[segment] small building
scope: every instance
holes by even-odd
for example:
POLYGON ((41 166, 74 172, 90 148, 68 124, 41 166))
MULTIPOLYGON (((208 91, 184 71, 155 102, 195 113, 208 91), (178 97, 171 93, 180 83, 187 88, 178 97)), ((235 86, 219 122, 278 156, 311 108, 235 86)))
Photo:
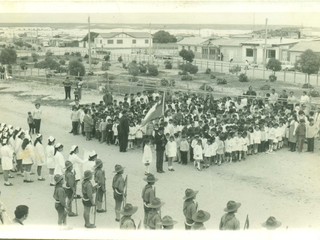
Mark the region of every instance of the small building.
MULTIPOLYGON (((208 38, 196 37, 187 37, 181 40, 182 41, 177 42, 179 53, 182 49, 191 50, 192 50, 195 56, 195 58, 202 58, 204 54, 207 56, 208 49, 209 47, 212 51, 216 48, 213 46, 208 46, 209 40, 208 38), (206 42, 207 46, 205 54, 203 51, 203 44, 205 44, 206 42)), ((210 60, 213 54, 213 52, 211 52, 212 54, 208 54, 211 56, 209 56, 210 60)))
POLYGON ((296 45, 289 49, 290 62, 293 63, 294 63, 299 59, 301 54, 305 51, 309 49, 316 53, 318 53, 320 56, 320 40, 316 40, 318 41, 302 41, 296 44, 296 45))
POLYGON ((99 33, 97 37, 94 40, 94 45, 95 51, 104 50, 127 49, 129 49, 134 52, 145 51, 149 48, 152 48, 152 35, 146 32, 111 32, 109 33, 99 33))

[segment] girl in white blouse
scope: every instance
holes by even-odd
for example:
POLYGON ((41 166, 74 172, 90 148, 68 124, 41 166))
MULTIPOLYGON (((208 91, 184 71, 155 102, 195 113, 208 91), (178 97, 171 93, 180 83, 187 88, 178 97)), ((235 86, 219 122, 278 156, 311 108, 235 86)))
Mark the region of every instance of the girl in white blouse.
POLYGON ((47 167, 49 170, 49 176, 50 186, 55 186, 54 176, 55 162, 54 157, 55 147, 54 149, 55 138, 51 136, 48 139, 48 144, 46 147, 46 151, 47 167))

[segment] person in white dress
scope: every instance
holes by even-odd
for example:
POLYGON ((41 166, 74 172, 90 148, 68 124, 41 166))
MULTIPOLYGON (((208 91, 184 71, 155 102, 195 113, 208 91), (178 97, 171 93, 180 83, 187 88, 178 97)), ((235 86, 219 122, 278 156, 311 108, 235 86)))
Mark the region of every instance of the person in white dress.
POLYGON ((21 156, 22 150, 22 144, 23 140, 25 137, 25 133, 20 128, 20 130, 17 134, 15 139, 15 143, 14 152, 16 157, 16 161, 17 167, 16 165, 17 175, 23 176, 22 158, 21 156))
POLYGON ((46 151, 47 167, 49 170, 49 176, 50 186, 55 186, 54 175, 55 163, 54 156, 55 148, 54 150, 55 138, 51 136, 48 139, 48 143, 46 147, 46 151))
MULTIPOLYGON (((85 160, 80 158, 78 155, 79 151, 79 147, 77 145, 73 145, 70 150, 69 156, 68 160, 73 164, 74 172, 75 172, 76 188, 76 193, 78 193, 82 192, 81 191, 80 187, 81 188, 80 184, 78 184, 81 179, 82 179, 83 175, 82 176, 83 170, 83 165, 85 162, 85 160)), ((78 198, 80 196, 77 194, 76 194, 78 198)))
POLYGON ((63 175, 64 175, 65 165, 65 161, 64 157, 62 153, 63 149, 63 145, 61 143, 57 143, 54 147, 55 148, 54 155, 55 167, 54 171, 54 175, 58 174, 63 175))
POLYGON ((45 180, 42 175, 42 166, 45 165, 46 161, 46 154, 45 149, 42 143, 42 140, 43 138, 41 134, 37 134, 34 144, 35 152, 35 158, 37 167, 37 171, 38 179, 39 181, 43 181, 45 180))
POLYGON ((151 147, 151 140, 148 138, 147 137, 143 151, 142 163, 144 164, 145 168, 145 175, 148 175, 150 172, 150 165, 153 161, 153 157, 151 147))
POLYGON ((24 171, 24 182, 27 183, 31 183, 34 181, 32 180, 31 179, 31 168, 32 166, 35 162, 35 157, 34 148, 31 142, 31 140, 29 136, 26 136, 23 141, 22 146, 22 151, 21 155, 22 159, 22 164, 24 171))
POLYGON ((2 139, 2 145, 0 148, 0 155, 3 172, 4 180, 4 185, 7 186, 12 186, 13 184, 8 181, 10 176, 10 170, 14 169, 13 168, 13 150, 8 144, 8 140, 6 139, 2 139))
POLYGON ((168 157, 168 170, 170 171, 174 171, 173 167, 173 163, 175 156, 176 158, 177 152, 177 146, 175 141, 174 140, 174 136, 170 136, 165 148, 167 157, 168 157))
POLYGON ((203 152, 201 139, 198 139, 198 140, 195 146, 194 147, 193 151, 194 159, 194 164, 200 172, 201 170, 201 163, 203 160, 203 152))

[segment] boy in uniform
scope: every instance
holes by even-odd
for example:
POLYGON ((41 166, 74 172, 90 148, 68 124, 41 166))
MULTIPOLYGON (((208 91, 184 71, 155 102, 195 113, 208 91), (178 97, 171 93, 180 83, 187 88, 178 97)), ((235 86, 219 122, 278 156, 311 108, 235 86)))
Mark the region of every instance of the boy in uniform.
POLYGON ((194 222, 192 219, 193 213, 194 215, 197 211, 197 203, 193 200, 195 199, 198 192, 191 189, 186 189, 185 194, 183 208, 183 212, 186 219, 185 222, 185 228, 186 230, 190 230, 194 222))
POLYGON ((155 197, 155 191, 153 186, 158 179, 153 176, 155 175, 150 174, 143 180, 147 182, 147 185, 143 188, 142 193, 142 197, 144 205, 144 226, 146 229, 147 225, 147 221, 148 213, 149 213, 151 209, 148 206, 153 200, 155 197))
POLYGON ((77 214, 73 213, 72 210, 72 202, 74 198, 74 196, 76 192, 76 184, 74 172, 72 171, 73 169, 73 165, 70 161, 66 161, 65 164, 66 171, 65 172, 65 179, 66 183, 65 192, 68 199, 67 202, 68 216, 71 217, 77 216, 77 214))
POLYGON ((92 206, 95 206, 95 203, 93 197, 95 190, 91 182, 92 177, 92 173, 90 170, 86 170, 84 173, 84 178, 82 184, 82 196, 83 196, 82 200, 84 207, 84 214, 83 214, 85 222, 85 227, 88 228, 93 228, 97 227, 95 225, 90 223, 90 211, 92 206))
POLYGON ((97 159, 95 163, 95 168, 94 179, 97 184, 96 193, 96 198, 97 212, 100 213, 106 212, 106 210, 102 208, 102 205, 103 197, 106 191, 105 184, 105 173, 102 169, 103 165, 102 161, 99 159, 97 159))
POLYGON ((113 190, 113 194, 115 201, 115 211, 116 217, 115 221, 119 222, 120 220, 120 212, 123 200, 124 194, 125 183, 124 179, 122 175, 124 171, 124 168, 120 165, 116 164, 118 165, 115 165, 115 169, 114 173, 116 173, 116 174, 113 179, 112 186, 113 190))
POLYGON ((123 215, 120 221, 120 229, 135 230, 136 228, 136 226, 134 220, 130 217, 137 211, 138 207, 131 205, 133 204, 127 203, 123 208, 121 212, 119 212, 123 215))
POLYGON ((55 183, 55 187, 54 194, 53 196, 56 202, 55 203, 55 209, 57 210, 58 214, 58 225, 66 225, 67 210, 66 201, 66 194, 64 189, 62 186, 64 182, 63 180, 63 176, 59 174, 56 174, 54 177, 55 183))
POLYGON ((149 211, 147 219, 147 223, 148 229, 154 230, 159 229, 161 229, 162 223, 160 212, 161 208, 164 204, 159 198, 154 198, 150 204, 148 206, 151 210, 149 211))

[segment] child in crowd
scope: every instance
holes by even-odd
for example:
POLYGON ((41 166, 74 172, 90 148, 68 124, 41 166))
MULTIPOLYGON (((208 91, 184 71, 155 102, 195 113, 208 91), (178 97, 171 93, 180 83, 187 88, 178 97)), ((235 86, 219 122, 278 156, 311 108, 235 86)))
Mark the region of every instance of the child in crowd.
POLYGON ((141 126, 141 120, 139 120, 138 122, 137 120, 136 128, 136 132, 135 137, 136 145, 139 149, 140 148, 142 147, 142 143, 143 135, 144 135, 143 128, 141 126))
POLYGON ((106 126, 106 144, 110 145, 111 144, 113 143, 113 134, 114 136, 113 128, 112 119, 110 118, 108 118, 106 126))
POLYGON ((174 136, 170 136, 169 139, 169 140, 166 145, 165 148, 166 155, 168 159, 168 170, 171 171, 176 171, 173 168, 173 163, 175 156, 176 158, 177 152, 177 146, 175 141, 174 140, 174 136))
POLYGON ((203 170, 201 168, 201 163, 203 160, 203 152, 201 139, 198 139, 196 144, 193 149, 194 159, 194 165, 199 171, 203 170))
POLYGON ((204 155, 203 160, 204 158, 204 163, 203 168, 209 168, 210 161, 212 152, 211 147, 212 149, 211 144, 212 146, 212 140, 209 138, 204 144, 203 153, 204 155))
POLYGON ((261 143, 261 133, 260 129, 258 125, 256 125, 252 135, 253 135, 253 153, 256 154, 258 153, 258 150, 261 143))
POLYGON ((229 133, 226 140, 225 141, 225 156, 226 162, 231 162, 232 158, 232 152, 233 144, 233 140, 231 134, 232 133, 229 133))
POLYGON ((211 152, 210 165, 213 165, 213 163, 217 164, 217 151, 218 147, 217 143, 215 139, 216 139, 215 137, 211 137, 212 144, 210 145, 211 147, 211 152))
POLYGON ((224 161, 224 150, 225 146, 223 141, 221 140, 221 136, 219 136, 215 139, 217 139, 217 154, 218 158, 217 156, 218 159, 217 159, 219 167, 224 161))
POLYGON ((130 122, 129 127, 128 143, 128 149, 132 149, 134 148, 134 144, 136 132, 137 130, 134 124, 134 122, 130 122))
POLYGON ((315 119, 311 118, 309 119, 309 123, 306 128, 307 147, 307 152, 314 152, 314 140, 317 135, 319 131, 319 127, 318 126, 314 124, 314 120, 315 119))
POLYGON ((100 143, 102 143, 106 141, 106 131, 107 123, 105 118, 102 118, 102 122, 101 120, 99 127, 99 130, 101 133, 100 143))
POLYGON ((183 165, 187 165, 188 160, 189 144, 187 140, 186 135, 183 134, 181 138, 179 149, 180 149, 181 163, 183 165))
POLYGON ((151 174, 150 173, 150 164, 152 163, 153 159, 153 157, 151 147, 151 139, 149 138, 148 137, 145 141, 144 147, 143 150, 143 154, 142 161, 145 167, 145 175, 151 174))
POLYGON ((27 123, 28 121, 29 129, 29 135, 34 134, 35 132, 35 125, 33 117, 31 112, 28 112, 27 123))
POLYGON ((300 122, 297 127, 295 133, 297 140, 297 148, 299 153, 301 153, 303 149, 304 142, 306 137, 306 126, 305 121, 304 119, 300 119, 300 122))
POLYGON ((112 126, 113 138, 113 143, 116 145, 120 144, 119 143, 118 136, 118 132, 119 120, 117 119, 115 119, 115 121, 112 126))

